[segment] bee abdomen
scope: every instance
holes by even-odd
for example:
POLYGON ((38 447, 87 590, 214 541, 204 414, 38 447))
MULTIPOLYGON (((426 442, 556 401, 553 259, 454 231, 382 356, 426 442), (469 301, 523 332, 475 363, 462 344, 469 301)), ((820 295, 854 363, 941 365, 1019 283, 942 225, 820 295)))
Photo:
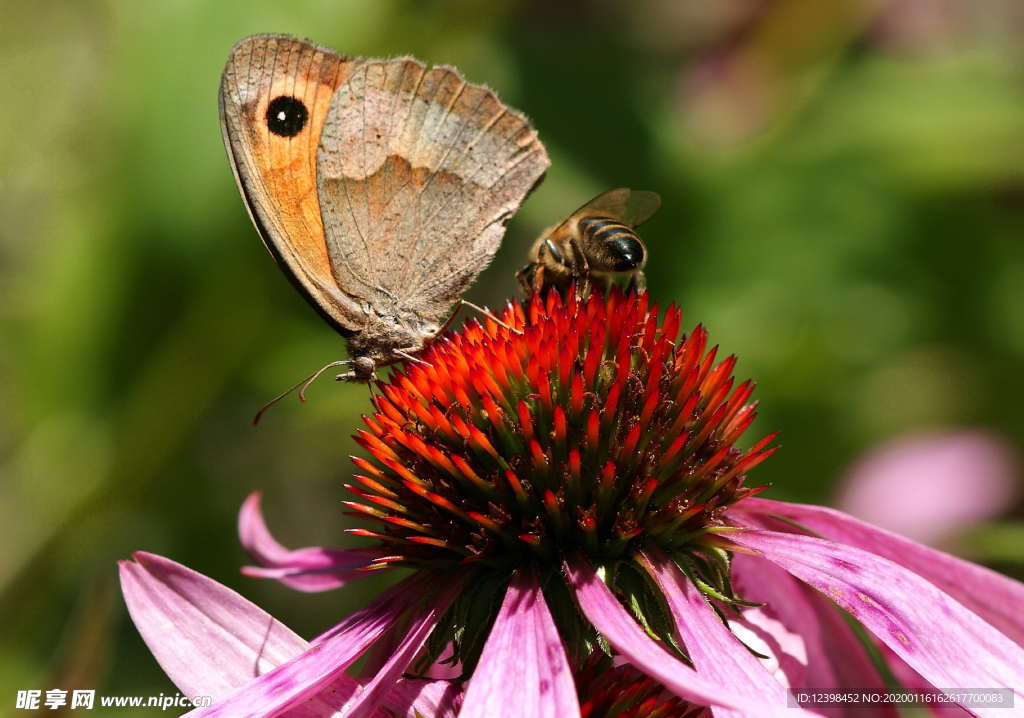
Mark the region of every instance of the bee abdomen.
POLYGON ((640 267, 645 263, 646 253, 644 246, 633 229, 619 221, 608 217, 591 216, 579 220, 579 227, 585 245, 591 244, 601 248, 606 257, 609 270, 619 272, 632 270, 640 267))

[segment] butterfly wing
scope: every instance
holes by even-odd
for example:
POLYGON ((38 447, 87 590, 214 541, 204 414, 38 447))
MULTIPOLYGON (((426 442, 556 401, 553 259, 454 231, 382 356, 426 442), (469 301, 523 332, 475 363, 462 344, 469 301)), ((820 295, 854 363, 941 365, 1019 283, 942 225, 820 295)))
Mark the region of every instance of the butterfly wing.
POLYGON ((344 292, 367 301, 382 313, 411 314, 430 321, 441 321, 451 310, 452 304, 494 256, 508 219, 542 177, 549 163, 544 147, 525 117, 501 103, 490 89, 465 82, 455 69, 443 67, 428 68, 410 57, 387 60, 367 60, 355 68, 333 96, 322 134, 318 159, 318 189, 334 277, 344 292))
POLYGON ((364 319, 356 306, 335 288, 316 188, 316 157, 323 124, 336 88, 345 82, 356 63, 328 50, 291 37, 275 35, 257 35, 242 40, 234 47, 222 76, 220 91, 220 113, 223 137, 240 192, 265 245, 308 301, 335 327, 346 334, 361 328, 364 319))

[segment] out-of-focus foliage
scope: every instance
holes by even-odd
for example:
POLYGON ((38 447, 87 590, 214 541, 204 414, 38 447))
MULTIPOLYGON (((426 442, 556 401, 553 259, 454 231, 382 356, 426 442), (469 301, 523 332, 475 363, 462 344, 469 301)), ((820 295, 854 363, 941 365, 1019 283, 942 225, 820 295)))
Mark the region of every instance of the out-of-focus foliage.
MULTIPOLYGON (((236 509, 249 490, 264 489, 270 521, 290 544, 347 544, 342 506, 352 435, 368 405, 366 387, 318 384, 305 405, 285 401, 255 431, 248 423, 255 408, 299 376, 342 353, 342 343, 297 296, 263 251, 238 197, 221 144, 215 97, 220 72, 232 43, 252 32, 289 32, 355 55, 414 54, 430 62, 454 64, 532 116, 554 160, 547 180, 513 221, 502 250, 470 297, 493 306, 517 292, 513 276, 535 232, 610 186, 650 188, 664 195, 664 209, 643 230, 652 254, 648 285, 659 302, 680 301, 690 324, 704 321, 725 351, 740 354, 739 374, 758 380, 762 431, 783 430, 783 450, 755 474, 781 498, 826 501, 842 468, 867 446, 902 431, 980 424, 1020 445, 1024 435, 1024 81, 1024 12, 1017 0, 802 0, 495 2, 304 1, 231 3, 45 0, 5 6, 0 38, 3 108, 0 117, 0 501, 3 646, 0 655, 0 705, 10 706, 17 688, 94 687, 104 694, 173 692, 131 627, 112 586, 115 562, 139 548, 168 555, 237 588, 304 634, 314 635, 357 605, 380 584, 298 599, 280 586, 243 579, 233 526, 236 509)), ((995 554, 1008 570, 1022 555, 1003 540, 995 554)))

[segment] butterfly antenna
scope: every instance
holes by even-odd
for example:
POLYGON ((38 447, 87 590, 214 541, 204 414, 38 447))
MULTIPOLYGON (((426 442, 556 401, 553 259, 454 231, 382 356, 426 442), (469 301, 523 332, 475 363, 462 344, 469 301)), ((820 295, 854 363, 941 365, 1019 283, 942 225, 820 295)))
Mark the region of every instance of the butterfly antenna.
POLYGON ((329 363, 318 369, 307 377, 301 380, 263 405, 257 412, 252 421, 253 426, 257 426, 262 417, 267 410, 299 388, 299 400, 305 402, 305 392, 309 385, 327 370, 334 367, 349 364, 351 360, 338 360, 329 363))
POLYGON ((491 320, 500 326, 512 332, 517 335, 522 335, 523 332, 509 325, 501 320, 488 310, 465 299, 460 299, 461 304, 469 307, 475 310, 491 320))

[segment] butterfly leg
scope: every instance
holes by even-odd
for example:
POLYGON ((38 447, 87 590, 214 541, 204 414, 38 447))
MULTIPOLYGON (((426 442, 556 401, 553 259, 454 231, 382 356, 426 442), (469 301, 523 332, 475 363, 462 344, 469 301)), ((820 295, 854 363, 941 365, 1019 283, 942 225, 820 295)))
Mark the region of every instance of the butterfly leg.
POLYGON ((377 361, 369 356, 362 355, 354 357, 349 363, 353 366, 351 370, 343 374, 336 375, 336 381, 340 381, 360 383, 368 383, 376 378, 377 361))
POLYGON ((399 349, 394 351, 395 354, 409 361, 427 366, 431 366, 429 363, 409 353, 411 351, 417 351, 418 347, 409 347, 408 351, 399 349))
POLYGON ((516 334, 521 335, 521 331, 509 325, 501 320, 488 310, 464 299, 460 299, 460 303, 477 311, 500 326, 516 334))

